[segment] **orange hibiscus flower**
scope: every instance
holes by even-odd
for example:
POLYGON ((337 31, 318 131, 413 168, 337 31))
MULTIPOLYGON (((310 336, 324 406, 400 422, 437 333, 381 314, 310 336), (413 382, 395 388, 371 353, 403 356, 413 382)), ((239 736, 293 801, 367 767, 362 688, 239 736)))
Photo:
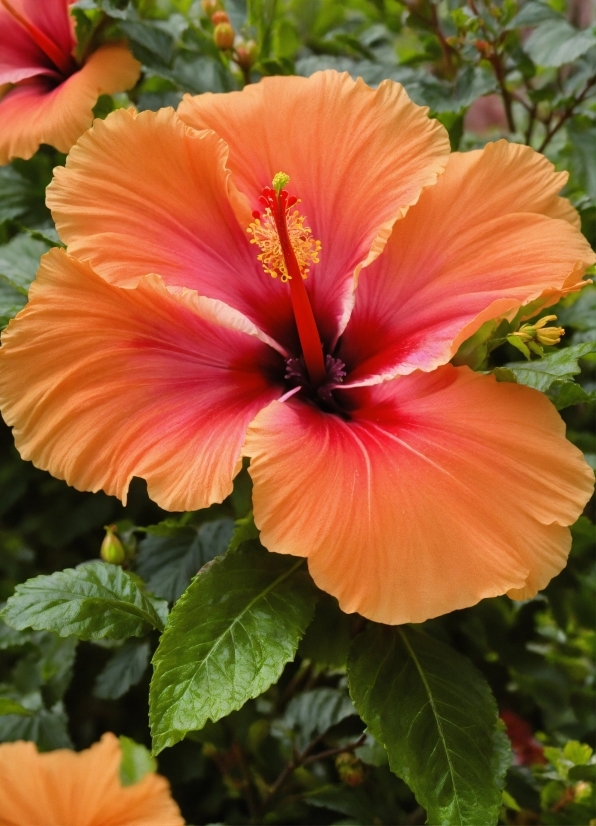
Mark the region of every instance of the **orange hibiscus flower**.
POLYGON ((29 304, 9 326, 0 355, 0 403, 22 456, 80 489, 102 490, 125 499, 132 476, 146 478, 150 496, 167 510, 203 508, 229 495, 243 456, 250 458, 255 521, 270 551, 304 556, 316 584, 337 597, 343 609, 386 623, 417 622, 501 593, 524 599, 543 587, 564 566, 570 545, 569 530, 593 490, 593 475, 578 449, 565 440, 564 424, 550 402, 539 392, 447 364, 461 343, 486 321, 580 288, 583 269, 596 258, 577 228, 577 214, 558 193, 566 178, 530 148, 501 142, 467 154, 450 154, 447 134, 393 82, 385 81, 375 90, 331 71, 308 78, 269 78, 238 93, 185 98, 178 113, 117 111, 82 137, 49 189, 49 203, 68 252, 53 250, 44 257, 29 304))
POLYGON ((151 772, 136 784, 123 788, 119 778, 121 752, 118 738, 108 733, 89 749, 79 753, 63 749, 39 755, 33 743, 20 741, 0 745, 0 826, 183 826, 184 821, 176 804, 171 797, 167 780, 151 772))
POLYGON ((132 56, 127 47, 119 44, 104 45, 86 57, 82 66, 73 57, 75 40, 68 6, 73 0, 0 0, 0 166, 15 158, 30 158, 44 142, 66 153, 86 129, 90 127, 93 119, 93 108, 101 94, 110 94, 126 90, 135 84, 140 74, 140 65, 132 56))

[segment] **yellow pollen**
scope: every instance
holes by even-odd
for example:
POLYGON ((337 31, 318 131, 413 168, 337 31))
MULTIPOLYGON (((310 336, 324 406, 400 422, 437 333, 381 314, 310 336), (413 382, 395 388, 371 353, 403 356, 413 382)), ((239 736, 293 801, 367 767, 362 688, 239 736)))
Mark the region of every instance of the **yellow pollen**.
MULTIPOLYGON (((282 282, 288 282, 292 278, 288 273, 285 262, 282 248, 274 217, 270 208, 267 207, 260 218, 256 218, 247 228, 247 232, 253 236, 249 242, 258 246, 261 251, 257 258, 261 262, 265 272, 275 278, 280 275, 282 282)), ((307 278, 311 265, 319 263, 319 253, 321 249, 321 242, 312 237, 312 230, 304 223, 306 219, 298 211, 287 208, 286 213, 286 218, 288 237, 292 246, 303 279, 307 278)), ((274 186, 277 181, 274 177, 274 186)))
POLYGON ((288 184, 290 180, 290 176, 283 172, 277 172, 273 178, 272 182, 272 186, 278 195, 284 187, 288 184))

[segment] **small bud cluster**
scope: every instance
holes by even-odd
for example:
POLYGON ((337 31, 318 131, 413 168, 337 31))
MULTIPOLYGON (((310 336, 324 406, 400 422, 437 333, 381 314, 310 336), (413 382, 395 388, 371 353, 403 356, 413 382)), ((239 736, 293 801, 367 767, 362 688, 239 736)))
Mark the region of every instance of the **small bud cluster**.
POLYGON ((550 315, 542 318, 533 324, 524 324, 514 333, 507 335, 507 341, 519 350, 529 361, 532 352, 541 357, 544 355, 543 346, 553 346, 559 343, 565 332, 564 328, 546 326, 548 322, 556 320, 556 315, 550 315))
POLYGON ((258 44, 253 40, 245 40, 237 36, 228 15, 222 7, 220 0, 201 0, 202 9, 213 25, 213 39, 216 46, 221 52, 230 53, 232 58, 242 71, 247 81, 250 70, 257 60, 258 54, 258 44))

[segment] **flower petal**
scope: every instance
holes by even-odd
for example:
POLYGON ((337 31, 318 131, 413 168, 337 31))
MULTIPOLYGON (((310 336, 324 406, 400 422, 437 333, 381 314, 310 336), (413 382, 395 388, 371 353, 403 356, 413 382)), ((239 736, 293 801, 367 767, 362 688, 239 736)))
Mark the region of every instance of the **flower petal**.
POLYGON ((40 75, 59 76, 57 68, 42 50, 36 44, 24 27, 20 24, 15 19, 0 2, 0 31, 3 35, 0 39, 0 85, 11 83, 16 83, 24 79, 40 75))
POLYGON ((244 453, 251 458, 254 513, 263 544, 271 551, 308 557, 310 572, 319 587, 337 597, 344 612, 356 611, 373 620, 392 624, 418 622, 512 590, 532 595, 563 568, 571 542, 567 526, 577 519, 593 488, 593 474, 579 450, 565 440, 563 422, 545 396, 518 384, 497 384, 493 378, 448 365, 430 374, 420 372, 372 387, 342 391, 355 409, 349 422, 298 401, 274 402, 259 414, 249 428, 244 453))
POLYGON ((0 101, 0 165, 5 164, 15 157, 29 159, 43 142, 49 144, 66 153, 93 121, 93 108, 101 94, 110 94, 128 89, 135 84, 140 72, 140 65, 132 56, 127 47, 120 45, 107 45, 93 53, 83 67, 57 86, 55 79, 42 77, 23 82, 8 92, 0 101))
POLYGON ((264 274, 244 228, 239 225, 233 206, 242 211, 242 199, 229 180, 226 145, 211 131, 198 132, 186 126, 170 108, 155 113, 118 110, 85 134, 71 152, 64 168, 57 168, 46 197, 61 236, 75 257, 88 260, 99 275, 118 285, 131 286, 144 274, 157 271, 168 285, 188 287, 209 298, 221 300, 241 312, 288 349, 295 350, 297 340, 288 287, 264 274))
POLYGON ((167 780, 151 772, 134 785, 123 788, 119 780, 119 771, 122 755, 118 740, 111 732, 103 735, 100 742, 79 753, 62 748, 46 754, 38 754, 35 744, 23 741, 0 744, 0 825, 7 826, 100 826, 124 824, 128 826, 183 826, 184 821, 176 804, 171 797, 167 780))
POLYGON ((206 507, 230 494, 247 426, 257 412, 280 393, 269 373, 283 369, 283 359, 259 339, 253 324, 221 303, 184 290, 172 295, 157 275, 145 276, 134 289, 116 288, 61 250, 52 250, 44 257, 27 306, 6 328, 0 353, 0 404, 5 421, 14 428, 15 442, 22 456, 81 490, 103 490, 124 500, 133 475, 146 479, 150 496, 165 509, 182 511, 206 507))
POLYGON ((299 208, 322 245, 321 264, 313 268, 306 283, 317 320, 324 330, 343 329, 351 308, 354 274, 380 254, 394 223, 418 199, 423 188, 433 184, 445 166, 449 151, 448 135, 441 125, 427 117, 428 110, 412 103, 401 85, 385 80, 374 91, 361 80, 353 81, 347 73, 324 71, 308 77, 271 77, 246 87, 242 92, 186 96, 177 111, 182 119, 196 129, 213 129, 230 147, 229 165, 236 185, 248 198, 252 209, 262 209, 257 200, 264 186, 270 186, 274 174, 281 170, 290 176, 288 192, 302 199, 299 208))
POLYGON ((437 184, 423 193, 420 200, 396 226, 382 256, 359 279, 354 311, 343 337, 339 357, 350 368, 349 383, 372 383, 417 369, 430 370, 450 360, 462 342, 488 320, 515 313, 519 307, 541 297, 545 307, 567 292, 581 288, 584 269, 596 259, 588 244, 569 218, 566 201, 556 195, 566 180, 566 173, 555 173, 549 161, 529 148, 501 141, 474 152, 453 155, 437 184))

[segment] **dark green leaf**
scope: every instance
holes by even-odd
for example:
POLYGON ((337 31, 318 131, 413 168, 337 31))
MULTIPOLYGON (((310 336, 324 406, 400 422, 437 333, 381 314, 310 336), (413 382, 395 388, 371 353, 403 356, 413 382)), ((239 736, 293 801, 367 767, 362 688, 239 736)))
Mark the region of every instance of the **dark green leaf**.
POLYGON ((32 579, 17 587, 2 613, 3 620, 17 630, 31 627, 37 630, 50 630, 62 636, 74 635, 82 639, 99 639, 104 638, 121 639, 132 636, 141 636, 153 628, 162 629, 163 625, 157 606, 139 587, 131 576, 118 567, 101 562, 91 562, 80 567, 32 579))
POLYGON ((146 747, 125 736, 120 736, 119 740, 122 753, 122 758, 120 766, 120 780, 123 787, 127 787, 133 785, 141 780, 149 773, 155 772, 157 768, 157 763, 146 747))
POLYGON ((116 699, 124 695, 129 689, 140 681, 149 664, 150 652, 149 642, 143 641, 129 640, 119 649, 115 653, 98 676, 94 688, 94 696, 104 699, 116 699))
POLYGON ((321 596, 317 604, 314 620, 308 628, 300 644, 299 653, 301 657, 311 660, 316 667, 323 669, 340 669, 345 667, 347 660, 348 649, 350 641, 350 621, 348 616, 340 609, 336 599, 325 594, 321 596))
POLYGON ((28 212, 31 198, 37 196, 37 191, 30 181, 22 175, 12 166, 0 167, 0 223, 20 216, 28 212))
POLYGON ((596 352, 596 342, 588 342, 560 349, 540 359, 527 362, 511 362, 495 371, 500 380, 511 380, 511 374, 517 382, 534 388, 542 392, 547 392, 555 382, 567 381, 582 371, 577 360, 590 353, 596 352))
POLYGON ((27 303, 27 297, 19 290, 12 286, 0 277, 0 329, 4 328, 9 322, 27 303))
MULTIPOLYGON (((596 201, 596 165, 594 161, 596 141, 596 124, 585 122, 577 118, 571 121, 567 127, 567 134, 572 150, 570 158, 571 171, 575 181, 579 183, 592 200, 596 201)), ((593 324, 596 324, 593 317, 593 324)))
POLYGON ((269 553, 254 543, 248 543, 237 551, 217 558, 200 572, 174 607, 153 661, 155 669, 151 686, 150 713, 155 753, 181 740, 188 731, 201 729, 208 719, 217 721, 264 691, 279 678, 285 664, 294 657, 299 641, 312 617, 317 592, 304 567, 303 560, 269 553))
POLYGON ((288 705, 281 721, 282 727, 296 734, 296 742, 300 750, 304 749, 314 737, 324 733, 329 729, 344 719, 357 713, 348 695, 338 690, 326 687, 316 689, 302 693, 292 699, 288 705))
POLYGON ((237 519, 234 523, 234 529, 232 537, 229 544, 229 551, 236 551, 243 543, 259 538, 259 532, 254 523, 252 510, 244 517, 237 519))
POLYGON ((550 20, 540 23, 525 42, 524 49, 536 65, 547 67, 559 67, 575 60, 596 45, 596 38, 591 30, 579 30, 570 25, 565 19, 561 18, 557 20, 550 20))
POLYGON ((553 20, 555 21, 564 19, 560 14, 555 11, 546 3, 535 0, 530 0, 530 2, 525 3, 520 11, 511 21, 508 28, 517 28, 534 26, 548 20, 553 20))
POLYGON ((583 781, 587 782, 596 783, 596 763, 592 763, 590 764, 574 766, 569 769, 568 778, 573 782, 583 781))
POLYGON ((138 573, 147 583, 150 590, 158 596, 173 602, 178 599, 188 586, 191 579, 205 564, 227 549, 233 532, 233 521, 229 519, 222 519, 204 523, 197 527, 189 525, 180 525, 164 523, 148 530, 149 535, 140 544, 137 569, 138 573))
POLYGON ((32 712, 27 709, 18 702, 9 698, 0 698, 0 716, 8 715, 10 714, 20 716, 31 716, 32 712))
POLYGON ((386 746, 391 769, 412 788, 420 805, 427 810, 429 823, 486 826, 497 822, 504 779, 503 737, 496 733, 497 708, 488 686, 468 660, 447 646, 419 630, 403 627, 374 626, 356 638, 351 647, 348 673, 352 698, 359 713, 375 738, 386 746))
POLYGON ((72 748, 72 743, 68 734, 67 726, 68 722, 61 703, 58 703, 50 710, 44 708, 41 703, 39 695, 31 704, 24 698, 22 703, 32 706, 28 717, 21 714, 7 714, 0 717, 0 743, 22 740, 35 742, 40 751, 48 751, 59 748, 72 748))
POLYGON ((120 28, 131 42, 133 53, 143 62, 151 66, 155 57, 160 64, 168 65, 172 58, 174 50, 174 39, 170 34, 149 21, 124 20, 120 24, 120 28))
POLYGON ((375 823, 377 812, 374 803, 365 790, 360 788, 352 789, 343 785, 328 785, 307 793, 304 798, 307 803, 319 807, 327 808, 354 818, 358 823, 365 824, 375 823))
POLYGON ((48 251, 48 245, 25 234, 19 234, 6 244, 0 247, 0 279, 8 284, 23 295, 27 297, 29 286, 36 276, 41 256, 48 251))

